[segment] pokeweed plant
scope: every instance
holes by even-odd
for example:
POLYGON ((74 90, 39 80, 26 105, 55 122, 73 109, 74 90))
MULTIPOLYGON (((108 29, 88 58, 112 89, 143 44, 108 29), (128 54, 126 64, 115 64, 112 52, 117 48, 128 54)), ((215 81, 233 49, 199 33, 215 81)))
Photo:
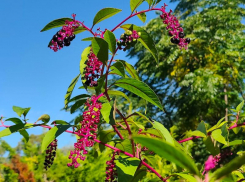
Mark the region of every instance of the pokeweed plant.
POLYGON ((146 0, 149 5, 149 9, 140 11, 136 10, 144 0, 130 0, 131 14, 112 29, 93 31, 94 25, 120 12, 120 9, 110 8, 104 8, 95 15, 92 28, 88 28, 83 22, 77 20, 74 13, 71 18, 60 18, 49 23, 40 31, 44 31, 59 27, 62 27, 52 38, 48 45, 50 49, 56 52, 64 47, 71 45, 77 34, 87 31, 93 35, 82 40, 92 41, 90 46, 84 49, 81 56, 80 72, 72 81, 65 96, 65 107, 72 113, 83 107, 83 114, 71 124, 62 120, 55 120, 51 126, 47 125, 50 119, 49 115, 43 114, 35 123, 27 123, 26 116, 30 109, 14 106, 13 110, 22 118, 9 118, 4 121, 11 121, 15 124, 11 126, 5 125, 2 116, 1 121, 1 126, 6 128, 0 132, 0 137, 6 136, 18 131, 28 143, 29 135, 26 130, 38 126, 49 129, 42 142, 42 150, 46 155, 44 166, 46 170, 51 166, 55 157, 57 146, 57 137, 64 132, 72 133, 77 136, 77 141, 74 145, 74 150, 70 151, 68 167, 78 168, 85 159, 90 149, 97 143, 102 152, 105 146, 111 149, 111 157, 108 156, 107 166, 105 170, 106 176, 105 181, 133 182, 143 180, 147 173, 153 173, 158 177, 158 181, 165 181, 178 178, 182 178, 188 181, 216 181, 228 176, 232 180, 241 181, 245 180, 242 173, 239 169, 245 162, 245 155, 240 151, 239 155, 222 167, 222 160, 234 154, 231 150, 219 150, 226 147, 243 144, 244 140, 237 140, 229 142, 229 133, 232 129, 236 134, 245 125, 242 121, 245 116, 242 112, 243 102, 229 115, 235 118, 233 122, 224 121, 225 117, 218 121, 216 125, 211 127, 202 121, 198 126, 197 130, 186 133, 187 138, 177 141, 163 125, 148 118, 140 112, 124 113, 118 108, 116 98, 120 96, 124 97, 130 107, 130 99, 119 88, 129 91, 163 110, 164 109, 159 99, 152 89, 140 80, 136 70, 127 62, 123 60, 117 60, 116 56, 120 50, 126 51, 139 42, 150 52, 158 64, 158 54, 154 42, 148 33, 142 28, 132 24, 123 24, 131 18, 137 15, 144 23, 146 16, 146 12, 157 11, 161 13, 160 17, 168 30, 171 43, 178 45, 180 49, 187 49, 191 39, 185 37, 184 31, 176 17, 171 12, 166 12, 166 4, 159 8, 155 8, 161 0, 146 0), (212 153, 204 164, 202 169, 198 169, 193 158, 185 149, 182 143, 202 137, 208 151, 212 153), (157 171, 152 164, 151 158, 157 155, 179 166, 166 176, 162 175, 163 171, 157 171), (82 94, 71 98, 73 90, 80 77, 82 81, 82 88, 87 90, 89 94, 82 94), (117 39, 114 33, 118 28, 125 29, 124 33, 117 39), (110 75, 117 75, 119 79, 110 80, 110 75))

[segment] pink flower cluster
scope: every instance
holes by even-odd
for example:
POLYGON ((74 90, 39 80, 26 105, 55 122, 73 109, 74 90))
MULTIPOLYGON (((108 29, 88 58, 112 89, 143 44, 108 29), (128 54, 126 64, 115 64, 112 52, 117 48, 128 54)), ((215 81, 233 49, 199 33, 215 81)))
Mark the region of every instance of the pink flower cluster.
POLYGON ((87 62, 86 62, 85 75, 86 82, 85 83, 86 85, 91 87, 96 86, 98 85, 97 81, 94 80, 97 79, 100 77, 101 69, 102 71, 101 66, 102 65, 104 64, 100 61, 98 59, 95 54, 91 50, 90 54, 89 54, 87 62))
POLYGON ((233 153, 229 151, 225 151, 225 152, 219 154, 213 157, 214 156, 210 155, 205 163, 204 168, 204 172, 202 173, 205 173, 211 170, 212 169, 213 169, 219 164, 227 157, 233 154, 233 153))
POLYGON ((86 103, 87 110, 83 112, 83 120, 79 123, 81 124, 81 128, 77 133, 77 134, 80 138, 74 145, 74 151, 70 151, 69 159, 72 159, 72 162, 67 164, 69 168, 70 167, 73 166, 76 168, 80 165, 77 160, 79 159, 84 161, 86 157, 85 156, 88 152, 89 151, 85 148, 87 147, 91 147, 95 144, 93 140, 97 138, 97 134, 96 133, 99 121, 100 121, 100 110, 102 106, 102 104, 97 102, 97 97, 92 95, 91 99, 89 98, 86 103))
POLYGON ((44 165, 44 167, 47 171, 47 168, 52 167, 50 166, 54 163, 53 162, 56 155, 57 143, 57 139, 53 140, 48 146, 46 152, 45 160, 44 165))
POLYGON ((184 38, 185 34, 184 36, 183 28, 179 26, 181 25, 180 24, 177 18, 173 15, 171 15, 172 11, 171 9, 170 12, 166 12, 165 10, 167 5, 164 2, 164 6, 162 6, 161 11, 162 11, 162 15, 160 15, 161 19, 163 19, 163 23, 167 25, 166 29, 169 30, 169 36, 171 36, 171 42, 175 44, 178 44, 180 48, 184 48, 187 49, 187 45, 190 43, 190 39, 188 38, 184 38))
POLYGON ((125 51, 130 48, 134 46, 137 42, 137 39, 140 38, 141 33, 134 30, 133 31, 129 30, 128 30, 123 34, 121 35, 120 39, 117 43, 118 47, 121 51, 122 48, 124 52, 125 51))
POLYGON ((63 48, 63 46, 69 46, 71 41, 75 38, 74 30, 80 26, 79 22, 75 20, 75 14, 73 14, 73 21, 69 21, 67 20, 61 30, 56 33, 51 41, 50 46, 49 44, 50 49, 54 50, 54 52, 57 52, 58 50, 63 48))
POLYGON ((107 165, 106 170, 106 177, 105 182, 113 182, 118 180, 116 178, 117 176, 115 161, 115 155, 118 153, 114 151, 113 155, 111 159, 111 160, 106 162, 107 165))

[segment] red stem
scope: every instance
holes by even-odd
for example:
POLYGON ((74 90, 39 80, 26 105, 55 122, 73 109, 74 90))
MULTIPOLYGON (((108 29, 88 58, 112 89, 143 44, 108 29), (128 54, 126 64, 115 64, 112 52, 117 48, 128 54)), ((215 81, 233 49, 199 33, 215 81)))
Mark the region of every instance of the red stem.
POLYGON ((129 19, 139 14, 151 11, 155 10, 153 11, 162 11, 162 9, 158 8, 150 8, 152 9, 145 10, 132 14, 129 16, 115 27, 110 31, 112 32, 116 30, 116 29, 129 19))
MULTIPOLYGON (((201 138, 203 137, 198 136, 194 136, 192 137, 191 137, 178 141, 180 143, 186 142, 194 139, 201 138)), ((238 127, 243 126, 245 125, 245 121, 244 123, 238 124, 236 124, 228 128, 228 130, 230 130, 238 127)), ((209 135, 207 136, 211 135, 212 132, 209 132, 207 135, 209 135)))

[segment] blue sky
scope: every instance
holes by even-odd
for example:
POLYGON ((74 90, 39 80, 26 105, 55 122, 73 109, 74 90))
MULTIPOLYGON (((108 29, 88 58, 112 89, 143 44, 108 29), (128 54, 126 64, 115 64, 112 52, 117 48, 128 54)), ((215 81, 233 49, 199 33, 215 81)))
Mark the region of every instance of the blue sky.
MULTIPOLYGON (((40 115, 48 113, 51 117, 51 121, 58 119, 68 121, 75 117, 77 113, 72 115, 69 113, 61 110, 64 105, 64 96, 71 81, 79 72, 79 65, 82 51, 89 45, 89 42, 82 42, 81 39, 90 36, 89 33, 80 33, 73 41, 70 46, 63 49, 55 53, 47 47, 49 41, 59 28, 40 33, 40 31, 47 23, 55 19, 66 17, 71 17, 72 12, 78 15, 76 19, 83 21, 88 27, 92 26, 93 17, 101 9, 107 7, 112 7, 124 10, 116 15, 98 24, 94 29, 95 30, 99 27, 102 29, 111 29, 118 23, 127 17, 130 13, 129 0, 81 1, 76 0, 70 1, 52 1, 48 0, 38 1, 25 0, 25 1, 8 0, 1 2, 0 10, 1 20, 0 37, 1 41, 0 46, 0 61, 1 65, 0 78, 0 116, 8 117, 18 117, 12 110, 13 105, 24 107, 32 107, 27 117, 31 123, 35 122, 40 115)), ((58 138, 59 146, 72 145, 76 138, 68 134, 64 134, 58 138)), ((17 133, 3 138, 12 146, 16 146, 22 137, 17 133)), ((44 130, 41 128, 29 129, 29 134, 41 134, 44 130)), ((139 26, 145 25, 135 17, 125 23, 133 23, 139 26)), ((176 4, 170 4, 169 0, 160 2, 159 7, 165 3, 169 4, 168 9, 174 9, 176 4)), ((82 84, 79 82, 72 96, 80 94, 84 91, 76 89, 82 84)), ((157 16, 152 12, 147 14, 147 19, 146 23, 151 19, 157 16)), ((125 52, 119 52, 118 58, 127 60, 125 52)), ((147 8, 147 3, 145 2, 137 10, 142 10, 147 8)), ((134 65, 137 59, 130 59, 129 62, 134 65)), ((116 36, 119 37, 122 31, 116 30, 116 36)))

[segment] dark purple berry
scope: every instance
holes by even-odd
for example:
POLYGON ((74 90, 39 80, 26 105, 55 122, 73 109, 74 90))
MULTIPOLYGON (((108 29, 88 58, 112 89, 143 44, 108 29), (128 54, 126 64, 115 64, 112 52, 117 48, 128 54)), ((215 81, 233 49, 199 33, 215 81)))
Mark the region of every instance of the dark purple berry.
POLYGON ((180 38, 184 38, 184 36, 185 36, 183 32, 179 32, 179 36, 180 38))
POLYGON ((171 42, 174 44, 179 44, 180 40, 177 38, 173 38, 175 37, 171 38, 171 42))
POLYGON ((170 32, 169 31, 169 36, 172 37, 174 35, 170 32))
POLYGON ((69 37, 71 42, 73 40, 75 39, 75 34, 74 34, 69 37))
POLYGON ((62 37, 60 33, 60 31, 59 31, 55 34, 59 37, 62 37))
POLYGON ((54 35, 53 37, 53 41, 56 42, 57 42, 58 38, 58 35, 54 35))
POLYGON ((70 41, 66 42, 64 42, 64 46, 69 46, 70 45, 70 41))
POLYGON ((175 43, 177 44, 181 43, 180 42, 179 38, 176 38, 175 43))
POLYGON ((63 46, 63 41, 62 40, 58 40, 57 43, 59 46, 63 46))
POLYGON ((65 37, 64 39, 64 43, 70 42, 70 38, 69 37, 65 37))
POLYGON ((85 85, 89 86, 91 82, 92 81, 88 80, 85 82, 85 85))
POLYGON ((191 40, 189 39, 191 38, 187 38, 186 37, 185 42, 189 44, 191 40))

